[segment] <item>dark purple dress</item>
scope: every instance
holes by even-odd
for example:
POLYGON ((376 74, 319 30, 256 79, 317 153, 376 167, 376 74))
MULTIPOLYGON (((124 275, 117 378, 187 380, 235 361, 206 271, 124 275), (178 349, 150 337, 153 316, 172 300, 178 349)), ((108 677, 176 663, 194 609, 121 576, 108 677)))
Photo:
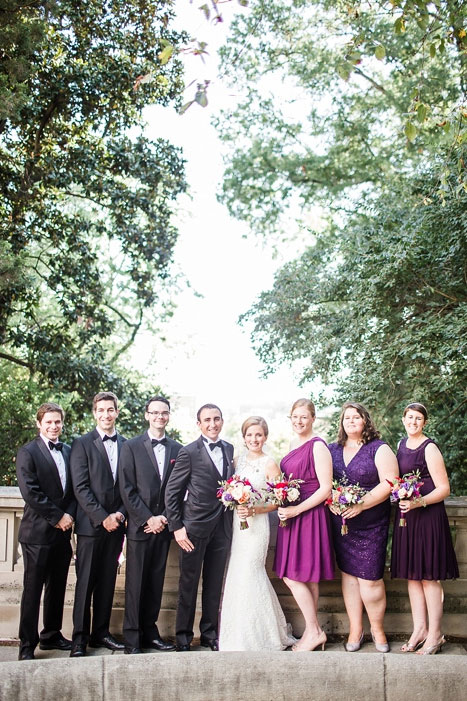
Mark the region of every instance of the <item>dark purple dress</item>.
MULTIPOLYGON (((398 523, 402 513, 397 508, 394 525, 391 566, 391 577, 415 580, 443 580, 459 578, 459 571, 453 546, 444 501, 418 508, 405 514, 406 526, 401 528, 398 523)), ((429 494, 435 487, 429 472, 425 458, 425 448, 429 443, 433 443, 432 439, 428 439, 415 449, 411 449, 406 446, 407 439, 402 439, 397 452, 400 476, 419 470, 423 484, 420 490, 422 496, 429 494)))
MULTIPOLYGON (((384 571, 390 514, 390 497, 385 501, 369 509, 365 510, 359 515, 346 521, 348 528, 348 535, 341 535, 342 517, 331 514, 332 531, 337 563, 341 571, 353 576, 368 580, 382 579, 384 571)), ((333 461, 333 478, 341 482, 345 476, 350 484, 358 484, 368 492, 380 483, 375 457, 377 451, 385 442, 375 439, 363 445, 346 467, 343 458, 343 446, 335 443, 329 445, 333 461)))
MULTIPOLYGON (((278 577, 287 577, 291 580, 305 582, 318 582, 323 579, 330 580, 334 578, 334 566, 328 509, 324 502, 287 521, 287 526, 278 529, 275 557, 273 568, 278 577)), ((325 443, 320 437, 315 437, 293 450, 282 459, 280 466, 285 475, 304 480, 300 487, 299 503, 311 496, 319 487, 314 464, 313 447, 318 440, 325 443)))

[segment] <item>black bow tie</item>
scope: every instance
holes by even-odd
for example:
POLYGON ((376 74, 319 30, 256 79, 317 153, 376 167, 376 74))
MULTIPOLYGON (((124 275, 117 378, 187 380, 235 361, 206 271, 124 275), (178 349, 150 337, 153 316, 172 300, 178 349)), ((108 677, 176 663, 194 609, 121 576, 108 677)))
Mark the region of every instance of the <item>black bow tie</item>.
POLYGON ((61 452, 63 448, 63 443, 60 442, 54 443, 51 441, 49 441, 48 444, 49 449, 52 450, 54 449, 59 451, 61 452))
POLYGON ((117 434, 115 433, 114 435, 110 436, 106 434, 104 435, 102 439, 103 441, 104 442, 108 440, 115 442, 117 441, 117 434))
POLYGON ((164 438, 159 440, 157 439, 151 439, 151 444, 153 447, 158 445, 160 444, 165 446, 167 443, 167 439, 165 436, 164 438))
POLYGON ((221 441, 217 441, 219 442, 215 442, 208 444, 211 451, 212 451, 217 447, 222 448, 222 446, 221 441))

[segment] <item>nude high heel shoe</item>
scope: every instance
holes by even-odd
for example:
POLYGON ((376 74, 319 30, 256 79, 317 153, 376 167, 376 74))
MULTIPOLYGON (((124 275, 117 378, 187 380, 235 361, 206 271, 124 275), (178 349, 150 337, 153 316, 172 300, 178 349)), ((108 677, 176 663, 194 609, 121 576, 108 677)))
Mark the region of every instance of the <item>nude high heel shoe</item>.
POLYGON ((344 645, 346 651, 350 652, 354 652, 359 650, 363 642, 364 637, 364 633, 363 630, 360 638, 358 642, 346 642, 344 645))
POLYGON ((321 646, 322 651, 324 651, 327 638, 325 631, 322 631, 320 635, 312 641, 311 647, 305 648, 300 648, 298 644, 292 646, 292 651, 296 652, 314 651, 317 647, 321 646))
POLYGON ((399 649, 402 653, 414 652, 418 650, 423 646, 426 641, 426 638, 414 644, 410 644, 410 642, 408 641, 402 645, 399 649))
POLYGON ((372 632, 371 631, 371 636, 374 644, 377 651, 382 653, 386 653, 390 651, 390 648, 388 643, 377 643, 374 636, 372 632))
POLYGON ((442 636, 440 640, 434 645, 425 649, 426 650, 420 650, 415 653, 418 655, 433 655, 437 654, 445 643, 446 642, 444 636, 442 636))

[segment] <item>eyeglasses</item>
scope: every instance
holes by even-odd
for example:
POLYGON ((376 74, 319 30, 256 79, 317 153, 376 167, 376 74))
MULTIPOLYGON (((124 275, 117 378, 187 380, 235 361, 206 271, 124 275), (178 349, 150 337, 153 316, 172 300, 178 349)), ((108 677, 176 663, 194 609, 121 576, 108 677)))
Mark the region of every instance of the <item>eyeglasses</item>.
POLYGON ((157 411, 147 411, 148 414, 152 416, 164 418, 169 418, 170 412, 168 411, 159 412, 157 411))

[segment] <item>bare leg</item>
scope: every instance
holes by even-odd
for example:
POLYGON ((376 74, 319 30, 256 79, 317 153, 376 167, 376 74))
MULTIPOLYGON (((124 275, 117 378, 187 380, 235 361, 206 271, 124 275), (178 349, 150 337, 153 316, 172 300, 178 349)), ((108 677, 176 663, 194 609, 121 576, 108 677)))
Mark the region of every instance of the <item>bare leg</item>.
POLYGON ((362 598, 360 593, 359 580, 355 577, 346 573, 342 572, 342 589, 344 601, 350 625, 349 632, 348 642, 353 643, 357 643, 360 639, 363 629, 363 605, 362 598))
POLYGON ((292 592, 293 596, 303 615, 305 620, 305 628, 300 642, 297 646, 297 649, 308 649, 314 640, 320 636, 323 632, 319 625, 317 617, 317 601, 319 593, 317 583, 309 582, 300 582, 284 577, 283 580, 292 592))
POLYGON ((384 583, 382 579, 372 581, 370 580, 358 579, 361 597, 369 618, 371 629, 376 642, 383 644, 387 642, 383 626, 384 617, 386 606, 386 595, 384 583))
POLYGON ((423 585, 422 581, 412 580, 408 580, 408 592, 410 601, 413 624, 413 631, 408 641, 408 644, 402 646, 401 649, 404 650, 408 647, 413 648, 420 642, 426 638, 428 630, 427 619, 427 610, 423 585))
POLYGON ((443 612, 443 601, 444 597, 441 582, 436 580, 431 581, 427 580, 422 580, 423 589, 428 615, 428 633, 426 641, 421 651, 438 643, 441 637, 441 624, 443 612))

